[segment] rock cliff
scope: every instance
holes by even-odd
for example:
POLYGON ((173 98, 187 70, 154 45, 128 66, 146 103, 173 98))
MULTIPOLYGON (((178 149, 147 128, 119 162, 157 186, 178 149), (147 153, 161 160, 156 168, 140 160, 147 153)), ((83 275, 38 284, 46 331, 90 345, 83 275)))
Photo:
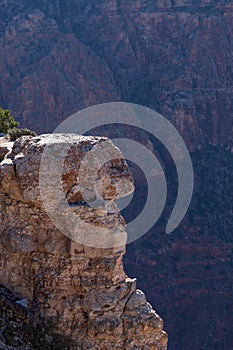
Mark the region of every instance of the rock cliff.
POLYGON ((101 137, 90 137, 56 134, 58 135, 42 135, 34 138, 25 136, 14 142, 1 143, 0 184, 1 213, 0 222, 0 292, 0 345, 5 349, 57 349, 142 349, 167 350, 167 335, 163 330, 163 322, 146 300, 144 293, 136 288, 136 280, 126 276, 122 264, 122 257, 125 252, 126 233, 124 221, 113 202, 113 200, 133 191, 132 177, 120 151, 108 139, 101 137), (62 162, 60 182, 64 199, 68 205, 58 215, 63 217, 59 222, 68 222, 73 212, 80 220, 78 226, 71 226, 74 231, 69 233, 66 225, 66 235, 61 233, 57 227, 60 217, 53 218, 51 213, 46 210, 48 205, 57 209, 60 205, 55 194, 57 190, 56 175, 57 167, 48 170, 47 177, 40 180, 41 162, 45 149, 52 151, 53 158, 45 159, 47 170, 52 162, 62 157, 62 150, 69 144, 66 155, 62 162), (90 178, 91 169, 87 165, 83 180, 77 177, 86 156, 99 147, 104 149, 104 156, 95 152, 95 161, 101 165, 94 183, 90 178), (55 184, 47 198, 52 201, 47 204, 41 200, 40 192, 43 181, 47 182, 50 176, 55 184), (95 227, 91 241, 87 241, 88 231, 82 232, 82 226, 95 227), (89 197, 88 203, 84 202, 83 194, 85 190, 89 197), (96 196, 101 193, 107 205, 96 196), (110 154, 111 160, 106 162, 106 154, 110 154), (53 333, 47 329, 53 324, 53 333))

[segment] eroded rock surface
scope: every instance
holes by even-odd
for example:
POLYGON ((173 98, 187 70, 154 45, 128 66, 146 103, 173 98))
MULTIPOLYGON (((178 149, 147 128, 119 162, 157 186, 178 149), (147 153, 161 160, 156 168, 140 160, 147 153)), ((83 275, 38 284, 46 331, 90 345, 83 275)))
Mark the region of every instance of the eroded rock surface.
POLYGON ((136 280, 126 277, 122 264, 122 257, 125 251, 126 235, 125 223, 113 201, 133 191, 133 181, 125 160, 119 150, 114 147, 110 140, 102 137, 86 137, 74 135, 60 135, 42 135, 34 138, 26 136, 19 139, 14 143, 5 144, 4 158, 0 165, 0 178, 1 182, 0 193, 1 201, 0 234, 0 283, 12 293, 9 306, 13 313, 21 312, 27 323, 40 326, 45 321, 52 321, 57 332, 73 340, 74 349, 144 349, 165 350, 167 346, 167 336, 163 329, 163 322, 146 300, 145 295, 136 288, 136 280), (54 187, 47 191, 49 203, 43 203, 40 194, 41 179, 39 175, 42 156, 46 148, 52 150, 44 161, 48 171, 43 183, 48 184, 54 179, 54 187), (64 221, 67 235, 61 233, 51 213, 47 213, 48 205, 58 209, 61 198, 56 196, 57 187, 56 176, 60 175, 60 189, 66 203, 63 213, 59 211, 58 226, 64 221), (84 166, 83 175, 85 180, 89 177, 91 181, 84 181, 77 175, 91 152, 93 153, 91 170, 84 166), (93 244, 84 245, 89 230, 82 231, 82 222, 93 228, 92 232, 93 244), (81 219, 78 226, 69 226, 67 218, 71 212, 81 219), (63 162, 61 160, 66 144, 70 145, 63 162), (98 156, 98 147, 102 147, 104 152, 98 156), (94 165, 101 167, 98 172, 93 171, 94 165), (56 166, 60 161, 63 167, 59 170, 56 166), (87 203, 83 200, 85 196, 89 197, 87 203), (75 227, 76 232, 67 232, 75 227))

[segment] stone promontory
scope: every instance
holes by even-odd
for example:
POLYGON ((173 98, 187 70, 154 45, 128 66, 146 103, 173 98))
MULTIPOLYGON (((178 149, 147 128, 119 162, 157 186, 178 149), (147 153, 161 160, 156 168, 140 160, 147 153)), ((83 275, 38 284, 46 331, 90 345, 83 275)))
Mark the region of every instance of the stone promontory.
POLYGON ((127 238, 125 222, 113 200, 133 192, 134 188, 131 174, 121 152, 107 138, 83 136, 67 134, 54 134, 34 137, 24 136, 14 142, 0 142, 0 149, 0 322, 0 349, 97 349, 101 350, 120 349, 167 350, 167 335, 163 330, 163 322, 146 300, 144 293, 136 288, 136 280, 126 276, 122 263, 122 257, 125 252, 127 238), (35 340, 26 331, 31 328, 35 334, 40 334, 38 343, 45 332, 44 345, 34 345, 35 340), (25 337, 16 335, 18 326, 25 333, 25 337), (69 340, 65 346, 58 342, 58 337, 69 340), (48 325, 53 327, 53 333, 48 331, 48 325))

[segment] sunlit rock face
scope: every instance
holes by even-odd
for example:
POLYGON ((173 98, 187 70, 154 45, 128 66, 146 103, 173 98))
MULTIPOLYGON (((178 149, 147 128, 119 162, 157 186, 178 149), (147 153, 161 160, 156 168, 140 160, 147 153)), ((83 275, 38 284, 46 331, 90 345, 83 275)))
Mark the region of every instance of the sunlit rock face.
POLYGON ((0 221, 0 283, 4 292, 7 287, 10 297, 0 300, 0 305, 8 300, 14 312, 22 312, 21 318, 27 322, 40 325, 44 320, 51 320, 56 323, 56 330, 61 334, 72 339, 77 349, 144 349, 167 350, 167 336, 163 329, 163 322, 146 300, 144 293, 136 289, 136 280, 127 277, 122 266, 122 257, 124 253, 127 235, 125 222, 113 201, 132 192, 134 188, 131 174, 121 152, 105 137, 86 137, 75 135, 56 134, 33 137, 23 137, 12 143, 4 143, 1 148, 0 179, 1 216, 0 221))

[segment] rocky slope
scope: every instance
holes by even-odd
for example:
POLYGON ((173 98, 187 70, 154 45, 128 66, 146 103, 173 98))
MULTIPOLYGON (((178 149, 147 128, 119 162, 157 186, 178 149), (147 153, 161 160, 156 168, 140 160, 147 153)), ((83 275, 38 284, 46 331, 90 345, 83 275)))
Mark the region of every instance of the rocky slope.
POLYGON ((233 115, 232 94, 233 78, 232 69, 233 11, 232 2, 228 0, 155 0, 120 1, 122 0, 89 1, 77 0, 68 3, 64 0, 39 1, 0 0, 1 37, 0 46, 1 51, 0 64, 0 105, 11 110, 19 119, 22 124, 39 132, 51 131, 65 118, 78 110, 94 104, 121 100, 145 105, 153 108, 172 120, 182 134, 190 148, 194 149, 201 144, 212 143, 232 144, 232 119, 233 115))
POLYGON ((163 322, 146 300, 144 293, 136 289, 136 280, 126 277, 122 264, 122 257, 125 252, 126 237, 125 222, 114 204, 113 200, 133 191, 132 177, 120 151, 107 138, 87 137, 72 135, 44 135, 37 137, 25 136, 12 143, 1 144, 2 158, 0 165, 0 204, 1 208, 0 229, 0 339, 5 350, 9 346, 33 349, 121 349, 167 350, 167 335, 163 330, 163 322), (82 164, 87 164, 82 178, 76 176, 82 168, 82 164), (91 172, 96 162, 98 166, 98 174, 91 172), (89 206, 84 201, 84 193, 89 197, 89 206), (45 198, 43 188, 47 188, 45 198), (93 155, 90 162, 87 157, 93 155), (60 159, 62 167, 58 169, 60 159), (100 194, 104 201, 99 199, 100 194))

